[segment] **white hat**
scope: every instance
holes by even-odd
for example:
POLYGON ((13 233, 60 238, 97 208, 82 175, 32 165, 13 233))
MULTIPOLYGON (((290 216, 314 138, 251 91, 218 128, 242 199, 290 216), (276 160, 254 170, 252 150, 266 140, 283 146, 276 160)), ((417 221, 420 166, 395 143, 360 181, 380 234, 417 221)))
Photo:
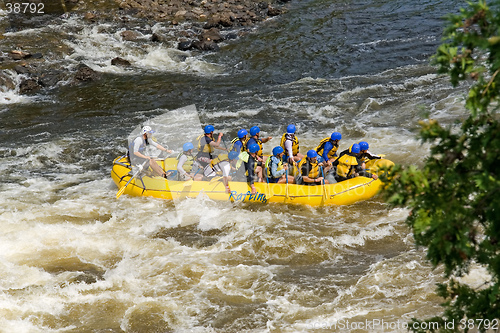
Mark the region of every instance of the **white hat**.
POLYGON ((154 133, 154 132, 150 126, 144 126, 141 131, 141 135, 148 133, 154 133))

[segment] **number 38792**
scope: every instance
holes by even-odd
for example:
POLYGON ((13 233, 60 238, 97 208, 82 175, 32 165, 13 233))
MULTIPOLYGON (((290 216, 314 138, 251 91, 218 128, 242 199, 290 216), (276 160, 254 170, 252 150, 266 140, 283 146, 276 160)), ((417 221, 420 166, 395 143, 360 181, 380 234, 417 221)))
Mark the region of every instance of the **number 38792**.
POLYGON ((44 14, 44 3, 32 3, 28 2, 16 3, 12 3, 8 2, 4 5, 6 5, 6 10, 8 14, 44 14))

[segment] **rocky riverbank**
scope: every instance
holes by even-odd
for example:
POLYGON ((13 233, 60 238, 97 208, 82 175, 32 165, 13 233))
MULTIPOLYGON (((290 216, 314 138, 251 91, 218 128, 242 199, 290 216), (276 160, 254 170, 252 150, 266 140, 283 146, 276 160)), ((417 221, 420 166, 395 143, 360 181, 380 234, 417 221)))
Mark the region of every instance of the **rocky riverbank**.
MULTIPOLYGON (((10 38, 9 33, 59 24, 68 17, 76 17, 88 26, 96 26, 100 24, 107 24, 113 27, 111 33, 117 32, 123 41, 148 45, 163 43, 180 50, 197 52, 218 51, 221 42, 241 37, 248 29, 269 18, 284 13, 286 1, 266 0, 116 0, 112 2, 101 0, 62 0, 60 6, 48 1, 41 0, 37 2, 47 3, 44 15, 32 15, 10 14, 1 21, 3 30, 8 33, 0 36, 0 91, 16 89, 21 95, 35 93, 42 89, 54 87, 59 83, 77 84, 97 79, 101 76, 83 63, 77 66, 62 66, 57 63, 58 58, 62 62, 74 51, 60 39, 75 37, 69 34, 42 42, 26 39, 21 35, 10 38), (163 27, 152 32, 151 27, 159 25, 163 27), (151 36, 146 41, 143 36, 151 36)), ((109 57, 112 66, 127 67, 135 66, 130 60, 119 57, 109 57)))

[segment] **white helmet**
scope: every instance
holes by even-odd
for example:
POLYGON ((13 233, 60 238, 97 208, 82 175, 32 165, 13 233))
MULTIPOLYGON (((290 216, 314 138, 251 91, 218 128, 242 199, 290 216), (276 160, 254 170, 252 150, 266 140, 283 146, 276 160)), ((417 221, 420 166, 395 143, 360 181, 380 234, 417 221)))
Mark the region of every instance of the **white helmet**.
POLYGON ((141 135, 149 133, 154 133, 154 132, 150 126, 144 126, 141 131, 141 135))

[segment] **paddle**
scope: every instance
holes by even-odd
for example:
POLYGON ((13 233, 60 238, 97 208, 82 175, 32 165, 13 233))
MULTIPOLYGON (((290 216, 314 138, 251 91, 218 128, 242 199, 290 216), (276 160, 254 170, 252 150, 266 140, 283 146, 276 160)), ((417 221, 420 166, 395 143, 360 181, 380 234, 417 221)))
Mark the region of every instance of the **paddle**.
POLYGON ((288 199, 289 195, 288 188, 288 169, 285 173, 286 183, 285 199, 288 199))
POLYGON ((202 168, 198 168, 198 169, 191 179, 190 179, 183 184, 183 187, 191 186, 193 184, 194 180, 194 179, 197 174, 201 169, 202 168))
POLYGON ((131 182, 134 179, 139 175, 142 170, 144 166, 148 161, 147 159, 144 163, 138 166, 138 169, 129 180, 122 188, 120 188, 116 195, 117 200, 124 192, 126 188, 131 182))
POLYGON ((327 197, 327 195, 325 183, 325 178, 323 168, 322 166, 320 167, 323 179, 322 181, 323 185, 322 183, 323 191, 323 200, 326 201, 327 197))

